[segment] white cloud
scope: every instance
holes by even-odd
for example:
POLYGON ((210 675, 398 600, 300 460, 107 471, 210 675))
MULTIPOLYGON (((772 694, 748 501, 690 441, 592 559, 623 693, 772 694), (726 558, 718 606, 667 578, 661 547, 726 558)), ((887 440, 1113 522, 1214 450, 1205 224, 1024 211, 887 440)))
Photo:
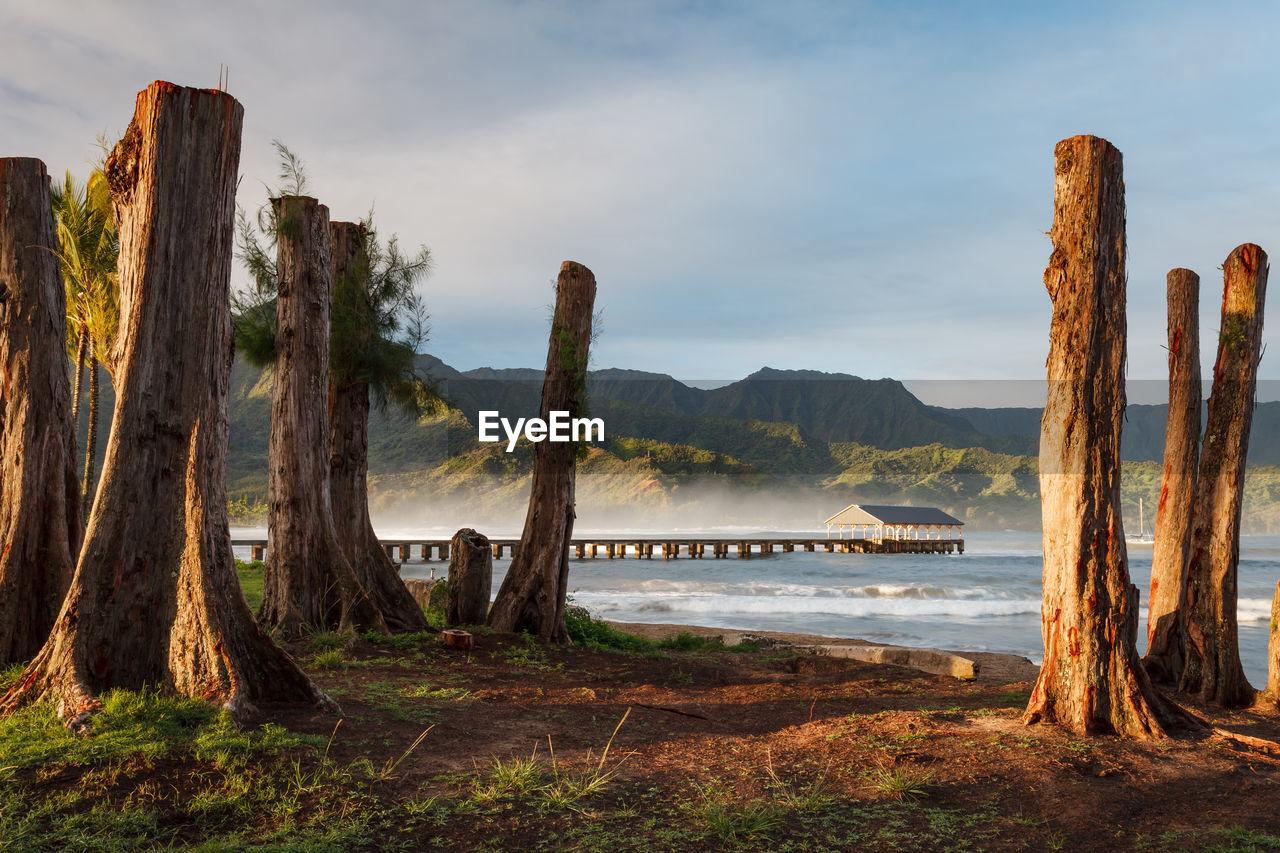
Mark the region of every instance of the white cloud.
POLYGON ((1108 135, 1125 153, 1129 189, 1131 376, 1163 376, 1163 276, 1170 266, 1190 265, 1203 275, 1204 328, 1216 328, 1216 266, 1239 241, 1267 243, 1280 228, 1276 115, 1257 106, 1270 78, 1275 11, 1258 4, 1208 12, 1195 7, 1021 7, 996 14, 942 4, 905 11, 875 4, 736 4, 718 9, 674 3, 231 3, 6 4, 7 25, 0 35, 0 149, 83 172, 98 133, 124 129, 135 92, 153 79, 215 86, 219 62, 231 66, 230 89, 246 107, 240 203, 255 208, 276 172, 269 140, 280 138, 305 159, 314 191, 339 219, 359 218, 374 204, 382 232, 431 247, 437 270, 424 288, 434 320, 433 352, 460 367, 541 364, 550 280, 566 257, 584 262, 597 273, 606 325, 595 363, 727 378, 762 366, 822 368, 866 375, 1036 377, 1042 374, 1049 303, 1041 284, 1052 203, 1052 145, 1077 131, 1108 135))

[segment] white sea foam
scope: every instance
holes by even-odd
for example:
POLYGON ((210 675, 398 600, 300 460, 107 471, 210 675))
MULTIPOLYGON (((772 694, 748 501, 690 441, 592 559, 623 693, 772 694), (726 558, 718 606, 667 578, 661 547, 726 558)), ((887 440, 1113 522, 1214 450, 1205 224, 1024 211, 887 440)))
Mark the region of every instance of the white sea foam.
POLYGON ((577 592, 574 596, 575 602, 608 619, 615 613, 668 614, 675 618, 705 614, 725 617, 738 614, 857 617, 898 617, 902 618, 941 617, 960 619, 988 616, 1003 616, 1039 612, 1040 601, 1028 599, 980 599, 903 597, 758 595, 723 594, 682 594, 662 593, 628 594, 577 592))
POLYGON ((1252 598, 1239 598, 1237 602, 1237 616, 1238 622, 1269 622, 1270 618, 1272 602, 1268 599, 1252 598))
POLYGON ((1009 591, 985 587, 949 587, 920 583, 883 583, 859 586, 809 585, 759 581, 722 582, 649 579, 639 582, 638 589, 647 595, 742 596, 812 598, 930 599, 1008 599, 1018 597, 1009 591))

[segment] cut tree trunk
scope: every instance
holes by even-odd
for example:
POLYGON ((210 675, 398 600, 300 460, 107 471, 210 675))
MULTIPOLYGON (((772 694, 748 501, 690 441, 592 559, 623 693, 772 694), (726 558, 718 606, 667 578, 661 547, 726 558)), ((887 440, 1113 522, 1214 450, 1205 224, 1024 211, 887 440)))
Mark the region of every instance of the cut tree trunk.
POLYGON ((81 538, 74 427, 68 383, 65 343, 65 294, 58 268, 48 173, 42 161, 29 158, 0 158, 0 543, 0 664, 31 660, 48 637, 70 583, 81 538))
POLYGON ((1273 598, 1269 628, 1268 661, 1268 676, 1267 693, 1273 702, 1280 705, 1280 583, 1278 583, 1273 598))
POLYGON ((1237 613, 1237 576, 1240 523, 1246 459, 1255 395, 1257 369, 1261 357, 1263 317, 1268 266, 1266 253, 1253 243, 1236 247, 1223 265, 1224 291, 1218 349, 1197 478, 1187 572, 1185 664, 1180 688, 1228 708, 1250 703, 1256 694, 1245 677, 1239 656, 1237 613))
POLYGON ((1173 269, 1167 275, 1169 397, 1161 489, 1155 529, 1147 628, 1148 650, 1143 664, 1155 680, 1177 684, 1183 668, 1182 648, 1185 626, 1184 600, 1192 513, 1198 464, 1201 409, 1201 382, 1199 340, 1199 276, 1189 269, 1173 269))
POLYGON ((1042 420, 1039 461, 1044 547, 1042 618, 1043 664, 1025 715, 1026 722, 1052 721, 1078 733, 1109 733, 1138 738, 1159 738, 1165 734, 1157 710, 1159 701, 1136 653, 1138 590, 1130 584, 1120 507, 1119 446, 1125 401, 1124 378, 1126 327, 1124 190, 1121 153, 1102 138, 1079 136, 1059 142, 1055 149, 1055 203, 1051 239, 1054 247, 1044 280, 1052 301, 1047 401, 1042 420))
MULTIPOLYGON (((561 644, 569 641, 564 615, 568 573, 568 556, 575 515, 575 469, 577 449, 576 443, 544 441, 536 444, 530 501, 520 543, 489 614, 488 624, 496 630, 511 632, 525 631, 561 644)), ((596 282, 589 268, 567 260, 560 269, 541 404, 541 419, 549 420, 551 411, 566 411, 570 419, 583 416, 586 392, 586 374, 596 282)))
MULTIPOLYGON (((364 382, 342 382, 331 369, 329 376, 328 420, 329 434, 329 470, 331 505, 338 540, 361 587, 389 630, 402 632, 425 631, 429 628, 425 615, 399 576, 398 568, 378 541, 369 513, 367 480, 368 464, 369 385, 364 382)), ((358 288, 361 276, 367 275, 369 262, 364 248, 363 229, 358 223, 334 222, 330 224, 331 250, 331 279, 336 298, 342 288, 358 288)))
POLYGON ((229 94, 156 82, 139 94, 132 123, 110 155, 106 167, 119 226, 120 332, 114 348, 117 396, 102 478, 71 587, 49 640, 0 704, 0 713, 41 697, 52 697, 70 728, 79 729, 99 703, 95 696, 110 688, 159 688, 220 703, 240 717, 261 700, 304 701, 336 707, 255 623, 239 587, 229 536, 225 472, 228 435, 227 399, 233 347, 228 304, 242 108, 229 94))
POLYGON ((258 617, 291 638, 316 628, 387 630, 387 626, 364 592, 338 538, 331 502, 328 407, 329 335, 331 300, 331 255, 328 209, 311 197, 289 196, 273 200, 277 218, 277 330, 272 413, 268 452, 268 543, 264 564, 264 594, 258 617))
POLYGON ((465 625, 481 625, 485 623, 489 609, 493 567, 492 551, 489 539, 473 529, 465 528, 456 532, 451 541, 451 559, 448 571, 446 622, 448 626, 465 625))

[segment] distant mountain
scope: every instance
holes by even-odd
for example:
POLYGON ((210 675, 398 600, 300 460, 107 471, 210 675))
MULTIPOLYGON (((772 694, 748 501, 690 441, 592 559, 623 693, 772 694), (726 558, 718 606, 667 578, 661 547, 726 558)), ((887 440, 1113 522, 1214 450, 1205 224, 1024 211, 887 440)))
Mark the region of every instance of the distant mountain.
MULTIPOLYGON (((1132 404, 1127 407, 1122 431, 1121 456, 1124 461, 1141 462, 1145 461, 1162 462, 1167 415, 1167 405, 1132 404)), ((963 419, 979 431, 989 435, 1016 436, 1038 444, 1040 428, 1041 408, 933 408, 940 415, 952 415, 963 419)), ((1251 465, 1280 465, 1280 402, 1257 403, 1254 410, 1250 438, 1248 460, 1251 465)), ((1202 425, 1206 414, 1202 406, 1202 425)))
POLYGON ((853 442, 890 450, 936 443, 955 448, 980 447, 1001 452, 1029 453, 1031 445, 1015 437, 977 430, 963 417, 923 404, 895 379, 868 380, 846 374, 775 370, 766 367, 737 382, 704 393, 701 413, 746 420, 760 420, 798 424, 816 439, 829 442, 853 442))
MULTIPOLYGON (((693 388, 665 374, 611 368, 588 373, 588 397, 592 415, 606 417, 607 430, 627 435, 664 441, 678 440, 700 430, 698 418, 739 421, 795 424, 807 438, 820 442, 855 442, 889 450, 934 443, 956 448, 981 447, 999 452, 1026 453, 1035 445, 1022 437, 994 435, 976 429, 962 417, 924 405, 895 379, 868 380, 846 374, 776 370, 766 367, 739 381, 711 390, 693 388), (666 421, 661 415, 675 416, 676 421, 666 421)), ((480 411, 500 411, 506 416, 532 416, 539 411, 543 371, 523 369, 457 371, 437 359, 423 359, 445 398, 475 424, 480 411)))
MULTIPOLYGON (((1035 528, 1039 518, 1036 466, 1040 411, 1033 408, 943 409, 926 406, 894 380, 867 380, 845 374, 763 369, 733 384, 709 390, 690 387, 667 375, 610 368, 589 374, 589 413, 605 419, 607 439, 583 460, 579 493, 583 512, 615 511, 624 520, 631 505, 665 509, 674 523, 688 523, 695 504, 723 523, 752 495, 763 512, 790 514, 805 524, 855 500, 936 505, 978 526, 1035 528)), ((374 412, 370 424, 371 495, 381 511, 407 505, 453 513, 458 507, 497 508, 518 519, 527 493, 533 446, 522 440, 512 454, 500 445, 479 443, 475 412, 494 409, 509 417, 530 417, 539 411, 542 373, 531 369, 458 370, 431 356, 419 359, 454 408, 420 419, 392 409, 374 412)), ((228 492, 245 507, 265 498, 272 376, 235 360, 229 398, 228 492)), ((1280 469, 1257 466, 1280 461, 1280 403, 1266 403, 1255 410, 1250 459, 1255 463, 1246 481, 1246 522, 1253 531, 1280 531, 1280 469)), ((1138 496, 1153 506, 1158 500, 1165 407, 1130 406, 1124 432, 1125 467, 1122 473, 1126 511, 1136 516, 1138 496)), ((112 399, 108 384, 103 397, 103 419, 109 421, 112 399)), ((101 424, 99 444, 104 445, 110 424, 101 424)))

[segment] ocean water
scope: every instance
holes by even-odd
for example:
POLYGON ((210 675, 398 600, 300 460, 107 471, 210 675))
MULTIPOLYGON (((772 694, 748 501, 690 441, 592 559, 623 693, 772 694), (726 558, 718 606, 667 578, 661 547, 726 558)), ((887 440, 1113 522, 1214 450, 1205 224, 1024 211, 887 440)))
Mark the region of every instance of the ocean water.
MULTIPOLYGON (((1041 662, 1040 608, 1042 561, 1040 537, 1032 532, 969 532, 964 555, 867 555, 801 551, 727 559, 598 558, 570 559, 570 597, 600 618, 632 622, 693 624, 739 630, 771 630, 856 638, 907 646, 1012 653, 1041 662)), ((1269 618, 1272 594, 1280 577, 1280 536, 1242 537, 1238 605, 1240 648, 1246 674, 1255 686, 1265 685, 1269 618)), ((1138 649, 1144 652, 1151 559, 1151 545, 1129 546, 1130 577, 1142 593, 1138 649)), ((699 532, 710 538, 821 538, 826 532, 729 528, 699 532)), ((413 560, 402 566, 404 578, 443 574, 446 563, 413 560)), ((446 538, 448 533, 400 528, 379 531, 385 538, 446 538)), ((496 593, 510 560, 495 560, 493 588, 496 593)), ((636 531, 628 535, 660 537, 676 531, 636 531)), ((251 537, 255 531, 233 531, 233 538, 251 537)), ((604 531, 581 530, 574 534, 584 538, 604 531)), ((507 530, 494 536, 516 536, 507 530)))

